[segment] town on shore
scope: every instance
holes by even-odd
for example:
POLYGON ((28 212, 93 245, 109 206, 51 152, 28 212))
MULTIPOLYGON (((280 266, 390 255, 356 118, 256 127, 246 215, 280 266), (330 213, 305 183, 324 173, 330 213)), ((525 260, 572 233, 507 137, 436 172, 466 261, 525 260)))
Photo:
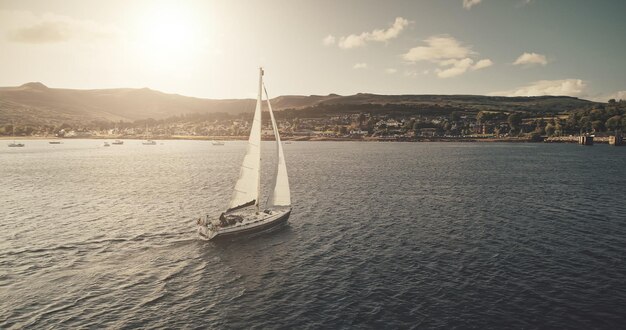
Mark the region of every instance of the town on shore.
MULTIPOLYGON (((342 113, 317 113, 310 111, 279 111, 276 115, 281 136, 284 140, 315 141, 453 141, 518 142, 577 142, 579 136, 595 136, 595 142, 607 143, 610 136, 621 136, 626 127, 626 100, 610 101, 567 113, 498 111, 490 110, 468 111, 453 111, 446 113, 386 113, 354 110, 342 113)), ((92 121, 84 124, 37 125, 4 124, 0 128, 0 137, 50 138, 187 139, 226 140, 246 139, 251 125, 251 113, 234 114, 216 113, 203 114, 195 113, 157 120, 148 119, 131 122, 92 121)), ((267 117, 263 124, 263 133, 269 140, 273 135, 267 117)))

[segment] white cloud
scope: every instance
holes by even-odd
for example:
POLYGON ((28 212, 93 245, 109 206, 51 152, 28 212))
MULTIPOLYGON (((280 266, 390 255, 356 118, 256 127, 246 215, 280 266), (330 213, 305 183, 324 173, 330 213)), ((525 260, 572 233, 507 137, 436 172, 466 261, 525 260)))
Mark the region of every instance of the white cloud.
POLYGON ((463 0, 463 7, 468 10, 472 7, 480 3, 481 3, 482 0, 463 0))
POLYGON ((560 80, 543 80, 537 81, 525 86, 516 89, 491 93, 488 95, 501 96, 539 96, 543 95, 572 96, 577 96, 583 93, 586 87, 586 83, 580 79, 564 79, 560 80))
POLYGON ((386 70, 385 68, 385 73, 390 74, 395 74, 397 71, 397 69, 393 68, 387 68, 386 70))
POLYGON ((625 100, 626 100, 626 91, 619 91, 615 93, 610 95, 611 96, 607 99, 625 100))
POLYGON ((426 46, 420 46, 412 48, 406 53, 402 55, 404 59, 410 62, 425 61, 432 61, 436 62, 440 60, 449 59, 459 59, 467 57, 471 52, 470 48, 462 45, 454 38, 450 36, 445 35, 441 36, 432 36, 423 41, 428 45, 426 46))
POLYGON ((490 59, 482 59, 475 63, 472 56, 476 55, 469 46, 465 46, 451 36, 444 35, 442 36, 434 36, 430 37, 425 40, 426 46, 420 46, 412 48, 406 53, 401 56, 409 62, 427 61, 436 63, 440 68, 434 69, 438 77, 443 78, 449 78, 463 74, 469 70, 475 71, 494 65, 490 59))
POLYGON ((546 56, 541 54, 525 52, 517 58, 515 62, 512 64, 517 65, 524 65, 528 66, 535 65, 539 65, 546 66, 548 63, 546 56))
POLYGON ((121 31, 114 27, 100 24, 89 20, 80 20, 65 16, 49 13, 38 15, 25 11, 0 11, 0 21, 4 22, 7 33, 8 40, 15 42, 36 44, 65 42, 70 40, 91 41, 102 39, 114 38, 121 35, 121 31))
POLYGON ((489 67, 493 65, 493 61, 492 61, 489 59, 484 59, 480 60, 470 69, 474 70, 478 70, 489 67))
POLYGON ((366 39, 367 38, 362 35, 357 36, 353 34, 346 37, 341 37, 341 38, 338 44, 340 48, 345 49, 355 48, 364 46, 366 43, 366 39))
POLYGON ((397 38, 400 33, 411 23, 406 19, 401 17, 397 17, 392 25, 387 29, 377 29, 370 32, 364 32, 360 34, 353 34, 339 38, 338 46, 343 49, 350 49, 365 46, 370 41, 385 42, 391 39, 397 38))
POLYGON ((469 58, 465 58, 460 60, 454 59, 450 59, 439 63, 440 66, 448 66, 444 69, 436 69, 437 76, 441 78, 448 78, 460 75, 466 72, 473 64, 473 60, 469 58))
POLYGON ((336 43, 336 39, 333 35, 329 35, 322 40, 324 41, 322 41, 325 46, 330 46, 336 43))
POLYGON ((353 65, 353 69, 366 69, 367 67, 367 63, 363 62, 359 62, 361 63, 357 63, 353 65))
POLYGON ((621 100, 626 100, 626 90, 622 91, 618 91, 610 94, 601 94, 591 98, 593 101, 602 102, 606 102, 611 99, 614 99, 618 101, 621 100))
POLYGON ((444 69, 436 69, 437 76, 441 78, 448 78, 460 75, 470 70, 474 71, 482 69, 490 66, 494 63, 489 59, 483 59, 474 64, 474 61, 470 58, 466 58, 459 60, 455 59, 451 59, 439 62, 439 66, 447 67, 444 69))

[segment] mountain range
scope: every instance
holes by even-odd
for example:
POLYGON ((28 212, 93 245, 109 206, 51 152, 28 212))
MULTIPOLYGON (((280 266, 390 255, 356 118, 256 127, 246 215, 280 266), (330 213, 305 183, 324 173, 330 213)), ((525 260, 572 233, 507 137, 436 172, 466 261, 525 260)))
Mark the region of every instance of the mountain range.
MULTIPOLYGON (((39 82, 32 82, 16 87, 0 87, 0 124, 15 123, 38 125, 48 124, 52 125, 61 123, 78 124, 94 121, 132 121, 151 118, 160 119, 194 113, 225 113, 234 114, 253 111, 255 99, 205 99, 165 93, 147 88, 136 89, 130 88, 81 90, 73 89, 50 88, 39 82)), ((323 96, 318 95, 302 96, 293 95, 281 96, 272 99, 272 105, 275 110, 293 109, 309 110, 302 112, 308 114, 318 108, 330 107, 340 112, 343 105, 351 110, 374 105, 412 107, 416 109, 431 108, 457 109, 463 111, 476 111, 483 110, 506 111, 565 112, 591 106, 596 103, 587 100, 564 96, 512 97, 502 97, 471 95, 384 95, 361 93, 355 95, 345 96, 334 94, 323 96)))

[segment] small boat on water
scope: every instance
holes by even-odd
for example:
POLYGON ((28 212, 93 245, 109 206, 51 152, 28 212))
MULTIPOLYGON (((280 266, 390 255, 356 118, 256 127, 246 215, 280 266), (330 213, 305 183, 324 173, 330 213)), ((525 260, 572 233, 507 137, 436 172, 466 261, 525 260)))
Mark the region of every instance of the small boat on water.
POLYGON ((114 145, 123 145, 124 143, 124 141, 117 139, 119 140, 115 140, 114 142, 111 143, 114 145))
POLYGON ((153 140, 151 140, 151 135, 152 135, 148 129, 147 125, 146 127, 145 134, 146 141, 145 139, 142 143, 142 145, 157 145, 157 142, 153 140))
POLYGON ((214 141, 216 140, 212 141, 212 145, 217 146, 221 146, 225 145, 225 142, 223 141, 214 141))
MULTIPOLYGON (((8 144, 8 147, 24 147, 25 145, 25 144, 20 142, 16 142, 15 139, 13 141, 13 142, 8 144)), ((15 126, 13 126, 13 129, 12 134, 13 138, 15 138, 15 126)))
POLYGON ((110 147, 110 144, 109 143, 105 141, 103 146, 106 147, 110 147))
POLYGON ((62 142, 60 141, 49 141, 49 144, 54 144, 54 145, 58 144, 62 144, 62 142))
POLYGON ((259 78, 258 94, 254 117, 248 142, 246 155, 241 166, 239 179, 236 183, 230 203, 226 211, 222 213, 218 219, 210 219, 208 215, 197 220, 197 231, 202 238, 210 240, 226 239, 275 230, 286 223, 292 211, 288 178, 284 154, 278 130, 266 89, 265 94, 274 134, 276 139, 277 161, 276 175, 274 179, 266 205, 262 211, 260 207, 261 191, 260 187, 261 169, 261 127, 262 101, 264 87, 263 82, 263 69, 260 69, 259 78))
POLYGON ((14 142, 8 144, 8 147, 24 147, 25 145, 26 144, 19 142, 21 143, 19 143, 15 141, 12 141, 14 142))

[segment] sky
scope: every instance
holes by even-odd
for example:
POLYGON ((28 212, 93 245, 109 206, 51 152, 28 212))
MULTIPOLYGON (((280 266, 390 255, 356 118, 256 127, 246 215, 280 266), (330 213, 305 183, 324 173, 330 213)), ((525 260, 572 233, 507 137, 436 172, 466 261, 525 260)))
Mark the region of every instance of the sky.
POLYGON ((258 67, 264 66, 266 84, 271 97, 281 95, 313 95, 369 93, 386 94, 469 94, 513 96, 566 95, 601 101, 611 98, 626 99, 626 0, 412 0, 402 1, 342 0, 220 0, 178 1, 0 0, 0 86, 17 86, 27 82, 39 81, 50 87, 84 89, 117 88, 147 88, 189 96, 218 99, 255 97, 258 67))

